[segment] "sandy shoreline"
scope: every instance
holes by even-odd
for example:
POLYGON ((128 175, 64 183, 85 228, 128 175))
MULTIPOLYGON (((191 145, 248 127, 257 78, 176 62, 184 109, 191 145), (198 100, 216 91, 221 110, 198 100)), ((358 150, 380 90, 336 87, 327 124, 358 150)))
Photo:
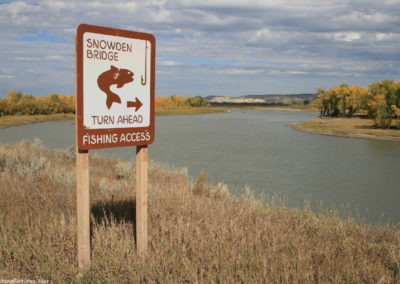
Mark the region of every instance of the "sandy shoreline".
POLYGON ((321 135, 356 138, 394 141, 400 142, 400 130, 386 129, 378 129, 373 127, 373 120, 361 118, 321 118, 320 117, 304 122, 287 124, 293 129, 307 133, 321 135))

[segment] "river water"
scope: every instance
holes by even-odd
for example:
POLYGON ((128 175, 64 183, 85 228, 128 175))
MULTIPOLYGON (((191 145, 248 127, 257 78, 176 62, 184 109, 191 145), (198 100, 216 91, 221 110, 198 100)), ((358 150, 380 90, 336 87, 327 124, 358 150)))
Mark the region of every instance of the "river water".
MULTIPOLYGON (((181 116, 156 116, 156 136, 155 143, 149 146, 150 159, 159 163, 179 168, 187 168, 190 176, 194 178, 202 171, 207 171, 210 181, 217 182, 222 181, 229 185, 232 192, 236 192, 248 185, 256 196, 271 196, 276 194, 287 200, 288 205, 302 207, 306 201, 314 208, 321 204, 326 209, 337 209, 340 213, 349 214, 359 221, 398 224, 400 220, 399 202, 400 198, 399 173, 400 163, 400 142, 312 135, 295 131, 285 125, 289 123, 305 121, 318 115, 313 113, 270 111, 232 111, 231 113, 181 116)), ((71 147, 75 140, 75 127, 73 121, 60 121, 58 122, 46 122, 23 126, 0 129, 0 143, 14 143, 23 139, 33 140, 36 136, 47 146, 57 148, 71 147)), ((135 158, 135 147, 126 147, 92 151, 100 154, 130 160, 135 158)))

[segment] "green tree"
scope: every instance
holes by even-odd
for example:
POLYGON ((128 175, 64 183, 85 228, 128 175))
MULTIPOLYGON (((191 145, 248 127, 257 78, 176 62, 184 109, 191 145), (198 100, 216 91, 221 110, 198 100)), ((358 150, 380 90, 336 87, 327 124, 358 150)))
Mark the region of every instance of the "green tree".
POLYGON ((32 115, 39 114, 39 110, 36 98, 33 96, 29 94, 26 94, 22 96, 17 105, 20 113, 26 115, 32 115))
POLYGON ((348 97, 350 92, 349 90, 349 86, 346 84, 342 84, 342 85, 335 87, 331 89, 331 93, 333 112, 333 116, 345 116, 346 114, 348 97))
POLYGON ((18 107, 18 103, 21 99, 22 97, 22 93, 13 89, 14 90, 10 90, 7 92, 6 107, 5 113, 9 115, 17 114, 19 111, 18 107))
POLYGON ((170 98, 172 102, 175 106, 180 107, 187 106, 187 99, 186 99, 179 95, 175 94, 176 95, 172 95, 170 98))
POLYGON ((347 98, 347 115, 351 117, 357 112, 363 110, 367 109, 367 105, 369 97, 368 89, 365 88, 360 86, 349 86, 349 94, 347 98))
POLYGON ((320 116, 323 117, 327 116, 328 108, 328 103, 326 98, 327 96, 327 91, 323 88, 319 88, 317 92, 316 98, 312 103, 312 105, 318 109, 320 113, 320 116))
POLYGON ((374 118, 376 126, 382 128, 388 128, 392 126, 392 119, 398 120, 398 108, 400 108, 400 83, 392 80, 384 80, 384 81, 372 83, 369 87, 369 91, 371 95, 371 99, 368 105, 368 113, 370 117, 374 118))
POLYGON ((7 113, 6 114, 7 104, 6 99, 4 99, 0 98, 0 116, 6 115, 7 113))
POLYGON ((209 106, 209 105, 208 101, 204 99, 200 96, 194 96, 196 97, 192 97, 188 98, 188 104, 193 107, 200 107, 209 106))

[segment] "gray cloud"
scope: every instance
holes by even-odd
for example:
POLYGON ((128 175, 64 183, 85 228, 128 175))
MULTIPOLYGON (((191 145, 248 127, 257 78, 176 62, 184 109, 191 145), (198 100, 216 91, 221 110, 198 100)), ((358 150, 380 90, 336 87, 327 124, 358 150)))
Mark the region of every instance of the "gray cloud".
POLYGON ((20 1, 0 1, 0 16, 2 48, 0 52, 0 96, 4 96, 7 90, 13 88, 39 96, 56 92, 74 95, 74 39, 77 26, 81 23, 85 23, 153 33, 157 39, 157 94, 167 96, 177 92, 185 96, 202 95, 241 95, 249 93, 282 93, 313 92, 320 87, 330 87, 343 83, 366 85, 372 82, 387 79, 399 80, 400 70, 400 29, 400 1, 355 1, 279 0, 271 1, 257 0, 245 1, 203 0, 99 1, 56 0, 20 1))

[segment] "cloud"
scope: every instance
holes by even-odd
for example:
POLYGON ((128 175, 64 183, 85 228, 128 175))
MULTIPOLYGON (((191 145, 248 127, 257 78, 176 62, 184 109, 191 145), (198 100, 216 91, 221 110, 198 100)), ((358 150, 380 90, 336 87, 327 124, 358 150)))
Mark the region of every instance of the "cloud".
POLYGON ((384 79, 400 80, 400 32, 400 1, 390 0, 375 1, 365 0, 340 1, 330 0, 316 1, 276 0, 272 1, 256 0, 243 1, 239 0, 160 0, 138 1, 124 0, 106 1, 17 0, 0 2, 0 23, 2 27, 0 38, 2 43, 0 75, 0 97, 9 89, 17 89, 37 95, 44 95, 56 92, 74 95, 75 50, 74 46, 76 29, 80 23, 84 23, 153 33, 157 40, 157 94, 165 96, 178 92, 185 96, 214 94, 231 95, 242 95, 248 93, 282 93, 313 92, 320 87, 329 87, 343 83, 367 85, 372 82, 384 79))

